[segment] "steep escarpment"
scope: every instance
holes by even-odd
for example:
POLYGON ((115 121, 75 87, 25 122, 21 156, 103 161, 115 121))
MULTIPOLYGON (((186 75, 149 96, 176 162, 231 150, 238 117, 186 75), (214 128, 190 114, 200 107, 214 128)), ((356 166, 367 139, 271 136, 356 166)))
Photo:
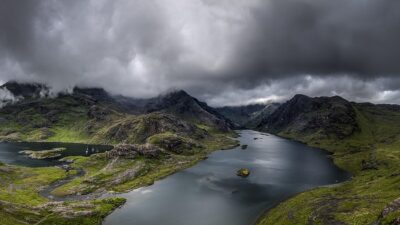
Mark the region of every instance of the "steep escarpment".
POLYGON ((286 135, 291 135, 314 136, 314 138, 333 138, 342 139, 351 135, 359 129, 356 117, 356 111, 351 103, 344 99, 338 96, 332 97, 325 97, 313 98, 303 95, 296 95, 290 100, 279 107, 270 115, 261 120, 261 121, 256 127, 257 129, 274 133, 282 133, 286 135))

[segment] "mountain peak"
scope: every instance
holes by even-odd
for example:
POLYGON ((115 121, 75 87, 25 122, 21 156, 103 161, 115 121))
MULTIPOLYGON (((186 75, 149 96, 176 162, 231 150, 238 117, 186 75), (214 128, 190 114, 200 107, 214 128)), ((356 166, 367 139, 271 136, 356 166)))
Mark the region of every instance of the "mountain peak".
POLYGON ((170 92, 163 96, 161 96, 162 98, 175 99, 189 98, 193 98, 193 97, 189 95, 186 91, 182 90, 175 90, 171 92, 170 92))
POLYGON ((6 89, 12 94, 16 97, 29 98, 35 98, 47 96, 49 93, 49 89, 45 84, 35 83, 22 83, 15 81, 9 81, 1 86, 2 89, 6 89))
POLYGON ((313 133, 320 131, 320 135, 330 136, 334 136, 341 139, 350 135, 358 129, 355 117, 356 117, 356 113, 351 103, 344 99, 338 96, 328 97, 316 97, 312 98, 304 95, 296 95, 290 100, 283 104, 273 113, 262 121, 257 127, 274 133, 284 132, 289 133, 301 133, 305 135, 308 133, 313 133))
POLYGON ((112 98, 109 93, 102 88, 95 87, 87 88, 80 87, 76 87, 73 89, 73 93, 76 94, 81 94, 92 97, 93 98, 100 101, 105 100, 111 100, 112 98))

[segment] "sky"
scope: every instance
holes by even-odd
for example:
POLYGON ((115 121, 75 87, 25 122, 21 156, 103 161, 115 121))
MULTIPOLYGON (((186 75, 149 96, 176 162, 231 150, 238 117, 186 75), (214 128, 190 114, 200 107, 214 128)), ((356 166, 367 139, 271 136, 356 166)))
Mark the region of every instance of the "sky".
POLYGON ((47 83, 55 91, 70 90, 73 86, 90 87, 102 87, 112 93, 140 98, 151 97, 173 90, 182 89, 213 106, 240 105, 258 102, 283 101, 298 93, 314 96, 326 96, 339 95, 353 101, 381 103, 400 103, 400 12, 400 1, 396 0, 201 0, 49 0, 26 1, 3 0, 0 9, 0 82, 15 81, 47 83))

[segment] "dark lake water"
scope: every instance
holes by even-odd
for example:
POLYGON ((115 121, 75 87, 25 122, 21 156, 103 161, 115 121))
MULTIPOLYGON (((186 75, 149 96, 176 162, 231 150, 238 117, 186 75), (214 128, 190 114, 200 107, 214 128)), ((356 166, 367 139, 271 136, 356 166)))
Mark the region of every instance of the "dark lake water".
POLYGON ((151 186, 138 189, 120 196, 127 198, 127 203, 121 208, 115 211, 105 219, 104 225, 252 225, 262 212, 283 200, 299 192, 318 186, 337 183, 348 179, 349 175, 335 166, 324 151, 311 148, 299 143, 274 136, 246 130, 240 131, 241 137, 239 137, 241 144, 247 144, 248 148, 244 151, 239 147, 232 150, 217 151, 209 155, 209 158, 188 169, 184 170, 155 183, 151 186), (250 177, 244 178, 236 176, 236 171, 241 168, 249 168, 251 172, 250 177))
POLYGON ((103 152, 112 149, 112 146, 96 145, 75 144, 69 143, 39 143, 23 142, 19 143, 0 143, 0 161, 4 163, 23 166, 35 167, 54 166, 63 163, 57 160, 62 157, 71 156, 79 156, 77 155, 87 156, 99 152, 103 152), (26 150, 31 150, 35 151, 48 150, 59 147, 63 147, 67 149, 61 153, 61 157, 54 159, 30 159, 27 155, 18 153, 19 151, 26 150))

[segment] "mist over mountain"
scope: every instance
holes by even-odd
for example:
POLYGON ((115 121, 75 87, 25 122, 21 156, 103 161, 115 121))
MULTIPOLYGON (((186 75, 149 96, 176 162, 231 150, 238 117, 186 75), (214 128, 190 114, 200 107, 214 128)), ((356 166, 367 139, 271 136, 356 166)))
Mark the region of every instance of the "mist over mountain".
POLYGON ((340 0, 335 3, 328 0, 315 1, 307 0, 269 0, 229 1, 203 0, 166 2, 162 0, 140 1, 119 0, 107 2, 43 0, 33 3, 22 3, 11 0, 5 0, 0 15, 0 50, 0 82, 10 81, 46 83, 56 92, 78 86, 101 87, 111 93, 140 98, 154 97, 171 89, 184 90, 213 106, 237 105, 273 101, 284 101, 299 93, 311 96, 330 96, 339 95, 353 101, 368 101, 376 103, 399 103, 399 65, 396 60, 399 56, 399 33, 397 28, 400 21, 398 14, 400 4, 392 0, 370 0, 354 1, 340 0))

